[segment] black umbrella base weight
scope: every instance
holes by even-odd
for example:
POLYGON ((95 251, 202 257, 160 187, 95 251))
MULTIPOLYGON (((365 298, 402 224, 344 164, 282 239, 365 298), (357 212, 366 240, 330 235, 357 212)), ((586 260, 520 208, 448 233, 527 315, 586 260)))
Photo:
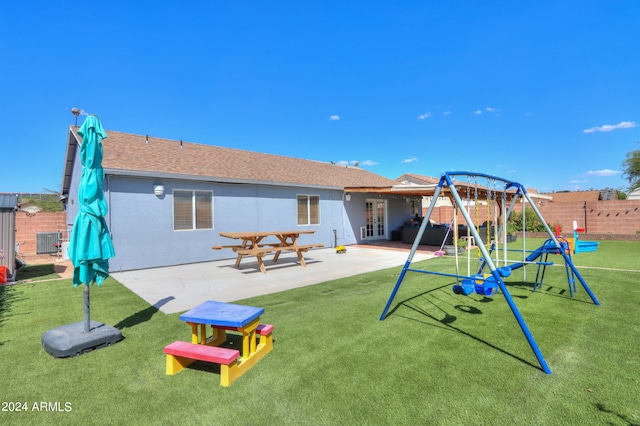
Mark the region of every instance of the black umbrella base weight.
POLYGON ((84 322, 80 322, 61 326, 46 332, 42 335, 42 343, 44 350, 55 358, 60 358, 76 356, 89 352, 93 350, 112 345, 123 339, 122 334, 120 330, 111 326, 95 321, 90 321, 90 330, 88 333, 84 331, 84 322))

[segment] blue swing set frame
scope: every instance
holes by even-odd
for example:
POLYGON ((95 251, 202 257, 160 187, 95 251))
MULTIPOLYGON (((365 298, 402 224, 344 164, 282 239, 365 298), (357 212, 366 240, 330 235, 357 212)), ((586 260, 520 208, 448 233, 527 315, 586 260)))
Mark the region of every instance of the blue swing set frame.
MULTIPOLYGON (((571 298, 576 290, 575 284, 576 278, 588 294, 595 305, 600 306, 599 302, 573 263, 564 241, 562 242, 554 235, 524 187, 519 183, 487 174, 458 171, 444 172, 432 197, 434 201, 438 198, 446 185, 453 200, 459 208, 482 255, 482 262, 477 275, 469 276, 411 268, 412 261, 435 206, 435 202, 431 203, 416 236, 408 257, 379 320, 386 318, 398 290, 407 272, 413 272, 459 278, 463 279, 463 285, 454 286, 454 292, 460 294, 468 294, 475 290, 478 294, 491 295, 501 292, 543 370, 547 375, 552 373, 525 321, 521 315, 502 278, 508 277, 512 270, 524 267, 530 262, 539 265, 534 288, 541 286, 546 266, 552 263, 547 261, 548 254, 560 255, 564 258, 571 298), (456 177, 471 179, 484 178, 491 181, 504 183, 503 194, 511 189, 512 199, 511 204, 503 219, 501 227, 496 237, 503 233, 506 222, 520 196, 527 201, 543 224, 550 238, 540 248, 533 251, 524 261, 497 268, 474 223, 466 210, 454 183, 456 177), (487 266, 490 270, 490 274, 481 274, 487 266)), ((487 230, 487 236, 491 235, 487 230)))

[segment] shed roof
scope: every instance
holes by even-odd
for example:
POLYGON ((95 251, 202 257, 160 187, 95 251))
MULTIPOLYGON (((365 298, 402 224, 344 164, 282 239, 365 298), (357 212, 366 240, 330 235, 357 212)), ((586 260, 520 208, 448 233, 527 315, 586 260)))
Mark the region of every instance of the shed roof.
MULTIPOLYGON (((107 131, 108 136, 103 142, 103 167, 108 174, 115 174, 196 179, 223 182, 254 183, 331 188, 362 187, 386 188, 395 185, 395 181, 357 167, 339 165, 323 162, 216 146, 113 131, 107 131)), ((67 157, 63 182, 63 193, 68 185, 75 149, 71 147, 76 142, 81 143, 81 138, 77 132, 78 127, 71 127, 67 152, 67 157)))
POLYGON ((6 194, 0 194, 0 210, 16 210, 18 205, 18 196, 15 194, 8 194, 4 193, 6 194))

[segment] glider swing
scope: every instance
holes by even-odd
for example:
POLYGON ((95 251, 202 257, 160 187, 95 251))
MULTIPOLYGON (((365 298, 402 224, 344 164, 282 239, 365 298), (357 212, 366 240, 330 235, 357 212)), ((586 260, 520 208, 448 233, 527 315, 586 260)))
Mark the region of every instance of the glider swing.
MULTIPOLYGON (((412 261, 436 203, 431 203, 416 236, 408 257, 379 320, 385 319, 400 286, 407 272, 415 272, 456 278, 457 282, 453 287, 454 293, 468 295, 473 292, 485 296, 492 296, 501 292, 543 370, 547 375, 552 373, 528 328, 506 286, 503 279, 511 275, 512 270, 524 267, 528 264, 537 264, 541 284, 545 269, 551 262, 546 261, 549 254, 561 255, 564 259, 568 277, 571 296, 575 290, 575 280, 579 281, 595 305, 601 305, 573 264, 565 242, 560 240, 554 235, 524 187, 519 183, 486 174, 455 171, 443 173, 431 199, 436 201, 444 190, 448 190, 454 206, 454 242, 458 239, 457 210, 461 213, 467 224, 467 241, 472 237, 479 251, 480 266, 476 275, 470 275, 470 254, 467 255, 468 262, 467 275, 460 275, 456 248, 456 274, 410 268, 412 261), (539 248, 527 254, 523 228, 523 239, 522 260, 508 261, 507 253, 506 223, 516 203, 520 198, 524 213, 524 201, 528 203, 543 224, 550 238, 539 248), (480 233, 478 206, 478 178, 487 180, 487 186, 483 188, 487 197, 487 221, 483 240, 480 233), (454 182, 456 178, 467 179, 467 192, 466 209, 454 182), (470 218, 470 193, 471 177, 474 181, 476 223, 470 218), (502 265, 501 267, 499 239, 502 235, 502 265), (505 186, 500 190, 496 189, 498 181, 505 186), (510 206, 506 208, 507 196, 511 197, 510 206), (501 220, 498 227, 498 210, 501 210, 501 220), (492 239, 492 225, 495 229, 495 239, 492 239), (498 194, 502 192, 501 203, 498 203, 498 194), (496 206, 493 221, 491 209, 496 206), (490 257, 495 249, 495 261, 490 257)), ((534 291, 538 284, 537 275, 534 291)))
MULTIPOLYGON (((496 281, 490 273, 483 273, 483 267, 481 267, 475 275, 471 275, 471 256, 470 251, 467 251, 467 277, 463 277, 462 281, 452 287, 453 292, 457 294, 468 295, 474 292, 479 295, 490 296, 497 294, 498 288, 496 281)), ((484 223, 485 235, 479 232, 481 242, 485 237, 487 242, 491 237, 493 226, 494 235, 498 234, 497 225, 497 211, 492 218, 492 210, 496 202, 495 194, 497 193, 495 179, 485 188, 486 192, 487 219, 484 223)), ((474 176, 474 196, 475 224, 480 223, 478 188, 477 176, 474 176)), ((509 268, 500 268, 499 265, 500 260, 498 256, 499 248, 496 241, 491 247, 497 247, 495 264, 501 276, 505 277, 509 276, 511 272, 509 268)), ((471 217, 470 180, 470 176, 468 176, 466 190, 466 206, 468 217, 471 217)), ((478 260, 484 264, 484 260, 478 244, 478 260)), ((471 240, 471 227, 467 225, 467 241, 471 240)), ((456 210, 456 205, 454 202, 454 216, 457 216, 456 210)))

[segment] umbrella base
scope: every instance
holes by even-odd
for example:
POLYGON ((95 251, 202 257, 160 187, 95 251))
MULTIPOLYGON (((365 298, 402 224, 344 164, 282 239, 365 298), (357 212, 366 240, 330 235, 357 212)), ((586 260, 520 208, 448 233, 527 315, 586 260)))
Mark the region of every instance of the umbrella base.
POLYGON ((42 335, 42 343, 44 350, 55 358, 60 358, 76 356, 89 352, 93 350, 112 345, 123 339, 123 337, 120 330, 108 325, 95 321, 90 321, 90 332, 84 333, 84 322, 80 322, 61 326, 46 332, 42 335))

